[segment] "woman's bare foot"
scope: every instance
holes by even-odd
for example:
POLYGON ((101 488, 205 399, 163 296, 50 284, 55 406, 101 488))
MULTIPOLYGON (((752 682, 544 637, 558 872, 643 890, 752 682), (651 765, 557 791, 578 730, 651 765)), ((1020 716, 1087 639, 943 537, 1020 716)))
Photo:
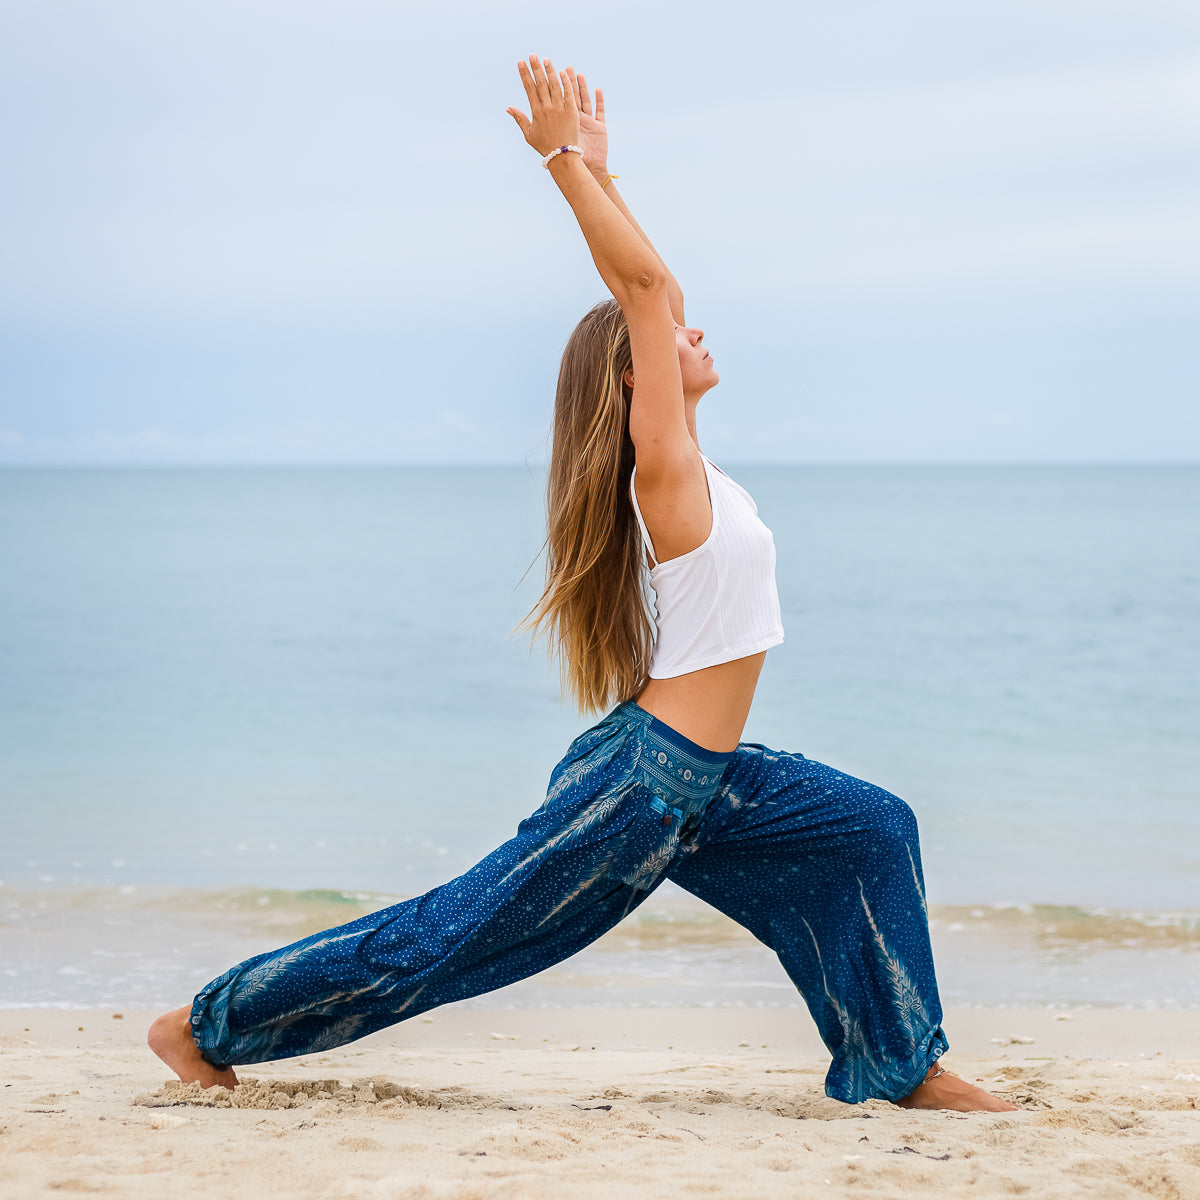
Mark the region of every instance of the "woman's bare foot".
POLYGON ((231 1067, 219 1069, 204 1060, 192 1036, 189 1005, 160 1016, 153 1022, 147 1037, 148 1046, 186 1083, 197 1082, 206 1088, 217 1085, 232 1089, 239 1083, 231 1067))
POLYGON ((1019 1111, 1018 1107, 988 1093, 935 1064, 929 1070, 923 1082, 908 1095, 894 1102, 899 1107, 913 1109, 936 1109, 966 1112, 982 1111, 987 1112, 1000 1112, 1019 1111))

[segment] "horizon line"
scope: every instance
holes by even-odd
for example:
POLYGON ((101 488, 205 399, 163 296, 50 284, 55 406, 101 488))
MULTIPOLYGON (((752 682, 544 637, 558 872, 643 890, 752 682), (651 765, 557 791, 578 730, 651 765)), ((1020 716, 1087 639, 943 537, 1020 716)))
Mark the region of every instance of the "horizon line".
MULTIPOLYGON (((0 461, 0 470, 37 470, 274 469, 413 469, 546 468, 549 460, 537 458, 493 460, 350 460, 299 459, 223 460, 145 460, 84 461, 76 460, 0 461)), ((721 460, 740 467, 860 468, 865 467, 1084 467, 1107 466, 1173 467, 1200 466, 1200 458, 968 459, 773 459, 725 457, 721 460)))

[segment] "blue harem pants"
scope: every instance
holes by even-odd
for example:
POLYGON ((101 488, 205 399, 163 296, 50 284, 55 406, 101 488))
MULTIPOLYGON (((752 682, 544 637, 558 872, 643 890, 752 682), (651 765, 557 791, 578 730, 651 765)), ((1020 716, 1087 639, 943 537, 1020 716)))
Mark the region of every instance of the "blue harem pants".
POLYGON ((744 742, 730 755, 704 750, 629 701, 575 740, 552 774, 545 804, 519 824, 516 835, 462 876, 415 898, 244 961, 204 987, 191 1005, 192 1034, 206 1060, 219 1066, 275 1060, 333 1048, 440 1005, 505 986, 563 960, 611 929, 667 877, 730 916, 774 950, 802 995, 832 1056, 825 1092, 845 1102, 905 1097, 946 1049, 928 932, 917 830, 911 809, 896 796, 806 758, 744 742))

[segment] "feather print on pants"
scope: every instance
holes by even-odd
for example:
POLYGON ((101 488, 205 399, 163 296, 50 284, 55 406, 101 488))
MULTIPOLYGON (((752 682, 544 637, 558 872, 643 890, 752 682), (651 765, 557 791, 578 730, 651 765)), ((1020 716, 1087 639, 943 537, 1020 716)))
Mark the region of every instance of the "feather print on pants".
POLYGON ((906 1096, 947 1048, 931 955, 915 818, 906 804, 890 793, 805 758, 745 742, 729 755, 695 745, 630 701, 576 739, 552 775, 543 805, 519 824, 516 835, 464 874, 426 893, 238 964, 200 990, 191 1007, 192 1034, 209 1063, 231 1065, 277 1060, 336 1047, 441 1005, 502 987, 562 961, 609 930, 668 877, 737 920, 775 951, 801 993, 832 1056, 825 1092, 846 1102, 906 1096))

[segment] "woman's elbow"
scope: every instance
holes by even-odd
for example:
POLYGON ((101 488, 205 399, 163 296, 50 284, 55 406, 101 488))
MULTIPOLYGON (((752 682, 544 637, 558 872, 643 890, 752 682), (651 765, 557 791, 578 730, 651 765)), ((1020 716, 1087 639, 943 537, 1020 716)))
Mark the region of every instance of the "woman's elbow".
POLYGON ((636 304, 655 303, 667 293, 668 279, 665 271, 661 269, 643 268, 635 271, 621 281, 621 290, 623 294, 617 297, 623 307, 627 303, 636 304))

